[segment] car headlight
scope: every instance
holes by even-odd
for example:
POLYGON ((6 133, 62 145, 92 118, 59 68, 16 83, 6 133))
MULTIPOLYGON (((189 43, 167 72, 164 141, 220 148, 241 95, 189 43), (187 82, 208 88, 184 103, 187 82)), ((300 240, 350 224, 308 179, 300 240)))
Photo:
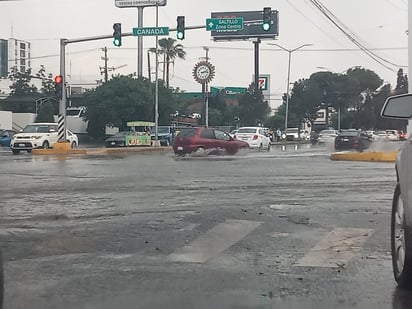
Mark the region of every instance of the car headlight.
POLYGON ((42 136, 32 136, 32 139, 38 139, 42 138, 42 136))

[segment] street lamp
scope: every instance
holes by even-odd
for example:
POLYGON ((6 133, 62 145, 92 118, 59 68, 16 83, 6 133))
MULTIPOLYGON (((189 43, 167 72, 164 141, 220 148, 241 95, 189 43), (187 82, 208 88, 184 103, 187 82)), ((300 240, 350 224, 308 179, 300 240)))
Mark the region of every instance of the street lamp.
POLYGON ((297 47, 293 49, 287 49, 280 45, 275 43, 268 43, 268 45, 273 45, 278 47, 287 52, 288 52, 288 69, 287 82, 286 103, 285 122, 285 131, 288 127, 288 110, 289 98, 290 76, 291 58, 291 54, 296 51, 304 47, 308 46, 312 46, 314 44, 304 44, 297 47))

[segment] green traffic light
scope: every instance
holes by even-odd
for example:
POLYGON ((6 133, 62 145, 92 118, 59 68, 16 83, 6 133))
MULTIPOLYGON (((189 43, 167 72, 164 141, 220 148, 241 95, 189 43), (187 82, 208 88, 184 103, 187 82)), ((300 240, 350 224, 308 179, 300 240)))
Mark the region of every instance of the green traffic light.
POLYGON ((271 26, 270 23, 263 23, 262 25, 262 29, 265 31, 269 31, 271 26))
POLYGON ((177 32, 177 37, 180 41, 181 40, 184 38, 184 33, 182 32, 177 32))
POLYGON ((115 38, 113 41, 114 46, 120 47, 121 45, 121 43, 119 39, 115 38))

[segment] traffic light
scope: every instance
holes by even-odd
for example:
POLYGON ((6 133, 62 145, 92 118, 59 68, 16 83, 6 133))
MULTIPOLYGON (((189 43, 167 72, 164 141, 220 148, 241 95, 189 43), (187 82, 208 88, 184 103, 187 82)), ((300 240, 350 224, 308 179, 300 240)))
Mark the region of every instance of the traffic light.
POLYGON ((177 39, 182 40, 184 39, 185 35, 185 16, 177 16, 177 39))
POLYGON ((113 26, 113 31, 114 29, 113 36, 113 42, 114 46, 120 47, 122 45, 121 42, 122 36, 121 27, 121 23, 114 23, 113 26))
POLYGON ((55 95, 60 99, 62 98, 63 90, 63 77, 60 75, 56 75, 54 79, 55 89, 55 95))
POLYGON ((271 7, 265 7, 263 10, 263 17, 262 30, 264 31, 268 31, 271 29, 272 19, 272 12, 271 7))

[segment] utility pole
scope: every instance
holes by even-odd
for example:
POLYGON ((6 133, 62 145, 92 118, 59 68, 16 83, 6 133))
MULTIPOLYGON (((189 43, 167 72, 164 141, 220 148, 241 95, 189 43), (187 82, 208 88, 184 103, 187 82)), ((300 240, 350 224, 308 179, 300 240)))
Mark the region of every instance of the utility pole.
MULTIPOLYGON (((208 83, 205 83, 203 88, 204 92, 205 111, 205 126, 208 127, 209 121, 209 113, 208 108, 209 110, 208 93, 209 90, 208 83)), ((209 48, 207 47, 203 47, 203 48, 205 51, 205 61, 208 62, 209 62, 209 48)))
POLYGON ((255 89, 255 93, 257 96, 260 88, 259 85, 259 45, 261 41, 262 40, 258 39, 252 43, 254 43, 254 58, 255 74, 254 79, 255 89))
POLYGON ((108 62, 107 51, 107 47, 105 47, 101 49, 104 53, 104 57, 101 57, 102 60, 104 60, 104 68, 100 67, 101 71, 103 69, 102 75, 103 73, 105 82, 109 81, 108 80, 108 62))

